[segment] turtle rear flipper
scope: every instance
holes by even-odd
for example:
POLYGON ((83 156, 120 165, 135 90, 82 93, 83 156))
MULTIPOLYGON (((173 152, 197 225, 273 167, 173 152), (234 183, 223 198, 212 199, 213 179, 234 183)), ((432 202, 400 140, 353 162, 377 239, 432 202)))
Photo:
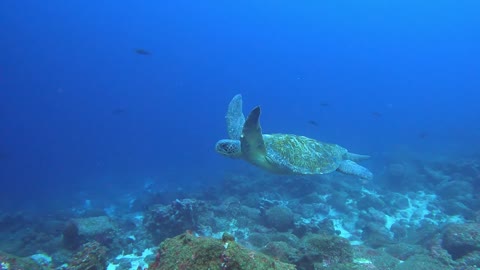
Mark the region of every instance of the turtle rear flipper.
POLYGON ((363 179, 370 180, 373 178, 373 174, 366 168, 358 164, 351 160, 345 160, 340 163, 338 168, 337 171, 338 171, 345 174, 357 176, 363 179))
POLYGON ((234 140, 239 140, 242 133, 243 125, 244 127, 245 118, 242 111, 242 97, 239 93, 232 98, 229 104, 226 116, 225 116, 227 127, 227 131, 230 138, 234 140))
POLYGON ((345 159, 357 162, 357 161, 361 161, 369 159, 371 157, 368 155, 364 155, 352 153, 349 152, 345 154, 345 159))
POLYGON ((259 122, 260 112, 261 111, 259 105, 251 111, 246 120, 244 124, 241 137, 240 137, 242 153, 246 159, 258 165, 265 163, 266 151, 266 147, 263 138, 261 127, 259 122))

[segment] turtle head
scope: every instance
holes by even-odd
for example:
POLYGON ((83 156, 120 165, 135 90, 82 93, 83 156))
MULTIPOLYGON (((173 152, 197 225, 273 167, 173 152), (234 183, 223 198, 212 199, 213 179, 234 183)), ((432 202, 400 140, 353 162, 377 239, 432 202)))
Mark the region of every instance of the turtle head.
POLYGON ((240 158, 242 155, 241 148, 241 144, 240 140, 224 139, 220 140, 216 143, 215 149, 219 154, 232 158, 240 158))

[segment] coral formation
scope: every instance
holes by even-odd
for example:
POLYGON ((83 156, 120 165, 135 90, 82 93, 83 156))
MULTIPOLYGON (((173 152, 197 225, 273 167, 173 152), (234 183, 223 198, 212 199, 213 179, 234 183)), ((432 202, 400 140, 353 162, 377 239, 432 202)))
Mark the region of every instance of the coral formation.
POLYGON ((204 237, 198 237, 189 232, 167 239, 160 245, 160 252, 155 263, 150 264, 149 270, 172 270, 176 269, 183 270, 192 269, 205 270, 210 269, 227 270, 247 270, 251 269, 262 270, 270 269, 287 270, 296 269, 294 265, 281 262, 260 253, 245 248, 233 241, 228 240, 231 237, 225 237, 227 241, 204 237))
POLYGON ((60 212, 39 219, 25 214, 0 214, 0 249, 31 258, 15 258, 2 254, 0 261, 2 268, 15 269, 14 265, 30 265, 25 269, 104 269, 106 262, 109 269, 145 269, 150 262, 150 269, 195 269, 209 267, 213 269, 268 269, 270 262, 279 268, 306 270, 313 269, 424 269, 429 267, 439 269, 471 269, 480 264, 480 198, 477 194, 479 183, 477 162, 461 162, 456 160, 437 162, 419 162, 403 158, 399 161, 392 161, 378 177, 379 185, 360 183, 336 174, 318 177, 283 177, 261 174, 228 175, 222 184, 188 194, 184 192, 150 193, 138 193, 104 209, 74 210, 70 213, 60 212), (157 257, 157 246, 161 242, 157 257))
POLYGON ((45 270, 50 269, 47 266, 36 263, 33 259, 29 258, 23 258, 8 254, 0 251, 0 270, 19 270, 23 269, 27 270, 45 270))
POLYGON ((187 230, 197 230, 199 223, 198 221, 202 213, 206 211, 206 206, 205 202, 199 200, 187 199, 180 200, 178 199, 167 205, 162 205, 158 204, 150 207, 146 214, 143 222, 145 227, 153 236, 156 241, 160 242, 167 238, 181 233, 187 230))
POLYGON ((467 255, 480 250, 480 224, 476 223, 468 223, 466 224, 454 224, 447 226, 443 234, 442 243, 442 247, 446 249, 454 260, 461 258, 467 255))
POLYGON ((313 269, 317 265, 321 265, 324 267, 333 267, 334 265, 353 263, 353 251, 349 242, 345 239, 337 236, 314 234, 310 234, 305 236, 303 240, 305 247, 304 256, 300 259, 299 264, 302 269, 313 269))
POLYGON ((72 260, 69 263, 68 270, 101 270, 105 269, 107 259, 106 255, 107 249, 103 246, 102 246, 97 242, 93 241, 87 243, 82 246, 81 250, 74 255, 72 260))
POLYGON ((266 211, 265 216, 266 221, 268 225, 268 226, 272 227, 281 232, 286 231, 291 228, 292 228, 294 220, 292 211, 287 207, 285 206, 274 206, 266 211))
POLYGON ((80 244, 80 239, 78 226, 73 222, 69 221, 66 225, 63 231, 62 237, 64 247, 71 250, 74 250, 78 248, 80 244))

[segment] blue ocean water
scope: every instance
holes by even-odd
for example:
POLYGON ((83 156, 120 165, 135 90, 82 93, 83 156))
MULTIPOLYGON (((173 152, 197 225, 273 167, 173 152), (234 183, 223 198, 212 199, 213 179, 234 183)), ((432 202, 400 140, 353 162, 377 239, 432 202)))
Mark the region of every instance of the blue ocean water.
POLYGON ((242 92, 245 112, 260 104, 263 110, 261 122, 264 131, 300 134, 345 146, 358 152, 372 155, 371 168, 374 173, 384 167, 384 154, 398 147, 407 147, 427 156, 479 154, 480 81, 480 4, 475 1, 156 1, 25 1, 1 1, 0 11, 0 208, 38 211, 71 206, 87 197, 111 198, 143 186, 147 178, 166 188, 196 189, 219 182, 226 171, 246 168, 247 164, 226 159, 214 153, 214 143, 226 135, 224 117, 227 105, 233 95, 242 92), (147 55, 135 53, 139 48, 151 53, 147 55))

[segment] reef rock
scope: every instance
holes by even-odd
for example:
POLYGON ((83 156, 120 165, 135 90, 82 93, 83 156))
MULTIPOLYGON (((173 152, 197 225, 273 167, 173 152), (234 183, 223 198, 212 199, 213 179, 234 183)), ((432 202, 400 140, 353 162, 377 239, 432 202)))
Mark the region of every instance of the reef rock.
POLYGON ((49 269, 47 265, 40 265, 30 258, 26 258, 18 257, 0 251, 0 269, 3 270, 18 269, 39 270, 45 270, 49 269))
POLYGON ((79 242, 96 241, 103 245, 109 245, 113 240, 115 236, 115 226, 108 216, 99 216, 97 217, 93 217, 73 219, 67 225, 63 233, 64 240, 64 245, 73 247, 78 246, 79 242), (80 239, 82 240, 78 240, 77 237, 80 239))
POLYGON ((249 270, 253 269, 260 270, 272 269, 285 270, 292 270, 297 268, 294 265, 281 262, 260 253, 246 249, 234 241, 229 240, 229 237, 225 237, 224 240, 202 237, 198 237, 188 232, 165 240, 160 246, 160 250, 155 262, 149 265, 149 270, 185 270, 189 269, 204 270, 210 269, 227 270, 249 270))
POLYGON ((167 205, 163 205, 159 204, 151 206, 145 214, 145 217, 143 221, 145 227, 152 235, 155 241, 161 242, 167 238, 172 237, 188 230, 197 231, 203 217, 207 211, 207 204, 203 201, 191 199, 184 199, 180 200, 178 199, 167 205))
POLYGON ((93 241, 87 243, 83 245, 81 250, 77 253, 74 256, 68 267, 69 270, 98 270, 105 269, 106 265, 107 257, 106 258, 107 249, 99 244, 98 242, 93 241))
POLYGON ((480 251, 480 223, 467 223, 465 224, 453 224, 448 226, 445 230, 442 241, 442 247, 447 250, 454 260, 458 259, 467 255, 475 251, 480 251))
POLYGON ((265 217, 268 225, 272 227, 281 232, 285 232, 289 229, 293 228, 294 222, 294 217, 293 213, 288 207, 282 206, 274 206, 266 211, 265 217))

